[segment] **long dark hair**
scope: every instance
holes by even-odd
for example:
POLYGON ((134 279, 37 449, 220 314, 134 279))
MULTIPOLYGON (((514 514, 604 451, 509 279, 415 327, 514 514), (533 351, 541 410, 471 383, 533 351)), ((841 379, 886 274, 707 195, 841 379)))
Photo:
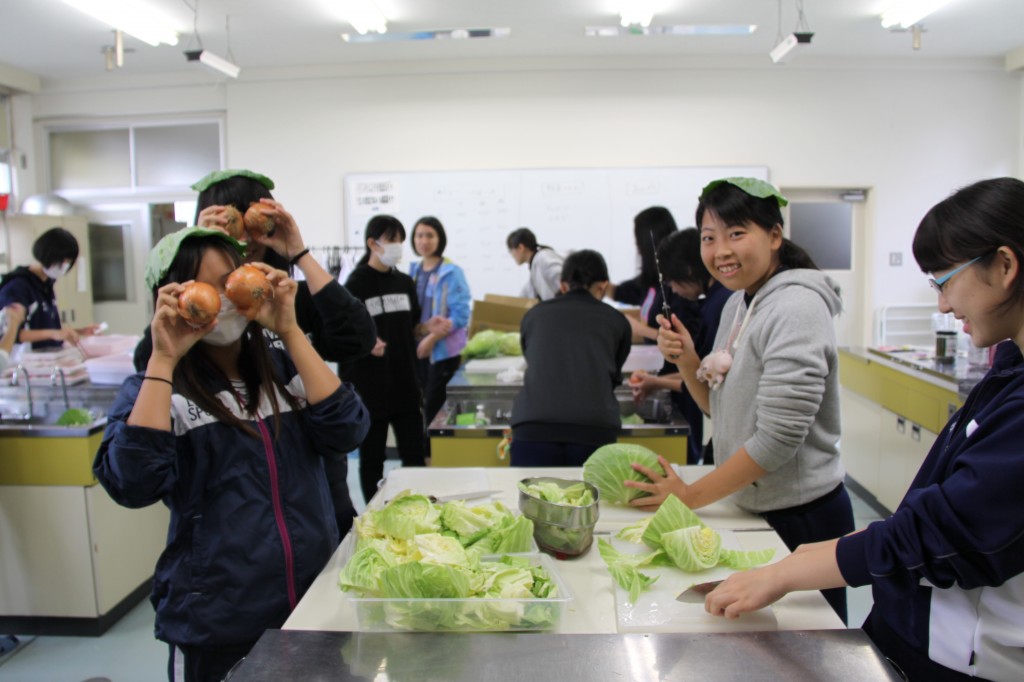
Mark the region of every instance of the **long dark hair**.
MULTIPOLYGON (((920 223, 915 234, 912 247, 915 259, 923 272, 928 273, 944 270, 954 265, 978 258, 982 267, 990 265, 999 247, 1004 245, 1015 254, 1019 267, 1024 267, 1024 183, 1016 178, 1003 177, 981 181, 961 189, 929 210, 920 223)), ((1003 302, 996 306, 996 310, 1006 311, 1024 301, 1024 276, 1018 275, 1013 293, 1003 302)))
POLYGON ((701 257, 699 230, 691 227, 674 233, 662 240, 658 247, 657 252, 664 278, 669 282, 692 283, 699 285, 701 291, 706 293, 711 276, 701 257))
MULTIPOLYGON (((246 388, 247 395, 243 408, 248 415, 255 415, 263 392, 267 395, 273 410, 275 433, 280 435, 280 410, 276 396, 279 391, 294 411, 302 408, 297 399, 289 393, 282 380, 274 369, 262 328, 257 322, 249 322, 242 337, 238 368, 246 388)), ((223 373, 207 356, 203 343, 199 342, 182 357, 174 370, 173 383, 179 393, 195 403, 219 421, 241 429, 254 437, 260 434, 234 415, 216 396, 217 391, 223 391, 226 380, 223 373)), ((178 252, 167 273, 154 289, 154 301, 159 288, 171 282, 184 282, 195 279, 206 251, 215 248, 227 255, 235 267, 242 265, 242 257, 226 240, 216 236, 187 238, 181 243, 178 252)))
MULTIPOLYGON (((198 224, 199 214, 202 210, 211 206, 233 206, 244 215, 252 203, 258 203, 262 198, 273 199, 273 195, 267 187, 255 179, 244 176, 232 176, 213 185, 198 194, 194 224, 198 224)), ((263 260, 267 264, 274 268, 288 272, 292 272, 292 267, 285 257, 277 253, 273 249, 267 248, 263 260)))
POLYGON ((637 249, 641 257, 641 271, 639 277, 641 283, 645 289, 658 285, 657 267, 655 259, 656 246, 667 236, 677 231, 677 225, 672 215, 668 209, 660 206, 654 206, 643 210, 634 217, 634 233, 637 249))
MULTIPOLYGON (((718 216, 721 221, 728 225, 746 225, 752 222, 769 233, 776 224, 782 229, 784 222, 777 200, 772 197, 764 198, 756 197, 727 182, 723 182, 704 194, 700 200, 696 212, 696 223, 700 228, 705 213, 710 212, 718 216)), ((788 269, 819 269, 807 252, 789 239, 784 237, 778 253, 779 261, 779 270, 788 269)))
MULTIPOLYGON (((404 227, 400 221, 394 216, 383 214, 373 216, 368 222, 364 234, 364 241, 370 239, 378 241, 382 238, 386 238, 393 241, 397 239, 404 242, 406 235, 404 227)), ((368 264, 371 252, 368 245, 366 251, 358 264, 368 264)))

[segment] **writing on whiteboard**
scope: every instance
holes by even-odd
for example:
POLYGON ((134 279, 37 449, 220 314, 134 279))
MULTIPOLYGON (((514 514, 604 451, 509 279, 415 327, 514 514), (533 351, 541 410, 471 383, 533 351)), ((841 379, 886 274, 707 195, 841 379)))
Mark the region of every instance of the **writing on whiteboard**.
POLYGON ((397 183, 387 180, 377 180, 359 182, 355 183, 354 194, 354 204, 357 212, 361 214, 392 213, 399 211, 397 183))

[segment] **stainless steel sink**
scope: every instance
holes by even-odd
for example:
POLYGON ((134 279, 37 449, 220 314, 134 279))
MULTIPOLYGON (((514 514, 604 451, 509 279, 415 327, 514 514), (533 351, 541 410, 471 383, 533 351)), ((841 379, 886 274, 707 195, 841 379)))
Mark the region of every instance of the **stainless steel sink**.
MULTIPOLYGON (((429 427, 430 436, 473 435, 499 435, 509 424, 515 392, 505 391, 482 391, 478 393, 468 392, 450 396, 429 427), (485 425, 477 425, 470 421, 477 412, 479 406, 489 423, 485 425), (457 423, 459 415, 465 415, 466 424, 457 423)), ((689 428, 684 419, 673 414, 673 407, 667 390, 655 393, 639 404, 635 403, 627 387, 616 391, 621 417, 637 415, 643 420, 643 424, 622 424, 623 432, 641 432, 645 429, 689 428)))
POLYGON ((71 425, 67 426, 56 424, 66 409, 63 403, 38 403, 33 406, 33 414, 28 414, 26 405, 0 400, 0 435, 77 436, 88 435, 103 428, 107 421, 104 409, 92 406, 71 404, 72 408, 82 408, 90 412, 92 418, 89 424, 71 425))

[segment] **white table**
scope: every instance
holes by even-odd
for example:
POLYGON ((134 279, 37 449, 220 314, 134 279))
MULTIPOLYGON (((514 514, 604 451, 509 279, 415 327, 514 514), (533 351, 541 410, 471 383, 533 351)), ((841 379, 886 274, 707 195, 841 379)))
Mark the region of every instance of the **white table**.
MULTIPOLYGON (((368 506, 375 509, 399 492, 408 489, 437 496, 473 491, 500 491, 491 497, 514 509, 518 506, 517 482, 523 477, 548 476, 580 479, 580 468, 399 468, 391 471, 383 485, 368 506)), ((575 596, 564 614, 557 632, 564 634, 615 633, 620 631, 616 610, 616 587, 595 546, 581 557, 556 563, 556 568, 575 596)), ((358 631, 359 627, 349 596, 338 588, 338 575, 347 559, 351 538, 347 538, 333 555, 284 625, 285 630, 358 631)), ((735 539, 743 550, 775 548, 777 561, 789 552, 775 532, 760 517, 743 511, 730 502, 722 501, 698 511, 704 521, 716 529, 733 531, 735 539)), ((789 594, 771 607, 779 630, 837 629, 845 627, 818 591, 789 594)), ((743 618, 733 621, 710 617, 673 625, 672 632, 736 632, 764 628, 763 619, 744 623, 743 618)), ((650 512, 608 506, 602 508, 595 535, 606 535, 643 518, 650 512)), ((693 481, 712 467, 683 467, 681 473, 685 481, 693 481)))

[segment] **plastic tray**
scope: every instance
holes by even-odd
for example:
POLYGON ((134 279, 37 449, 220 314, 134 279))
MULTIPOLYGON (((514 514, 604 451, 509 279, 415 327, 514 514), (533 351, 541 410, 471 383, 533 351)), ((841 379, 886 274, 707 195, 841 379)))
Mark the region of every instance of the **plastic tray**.
POLYGON ((558 628, 562 616, 573 596, 567 585, 555 568, 554 560, 543 554, 517 555, 527 556, 533 565, 541 565, 548 573, 557 586, 559 596, 551 598, 515 599, 486 598, 446 599, 419 599, 349 598, 355 610, 360 631, 375 632, 418 631, 467 632, 496 631, 544 631, 558 628))

